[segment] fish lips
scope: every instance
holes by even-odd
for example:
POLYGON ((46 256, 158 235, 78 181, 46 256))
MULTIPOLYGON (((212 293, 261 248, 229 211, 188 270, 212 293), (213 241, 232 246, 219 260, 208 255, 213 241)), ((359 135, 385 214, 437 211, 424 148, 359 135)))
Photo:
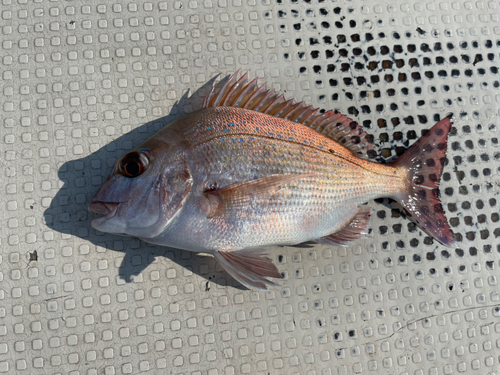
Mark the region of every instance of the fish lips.
POLYGON ((106 202, 94 201, 89 205, 88 210, 90 213, 95 214, 106 216, 113 216, 115 215, 117 210, 120 203, 118 202, 106 202))
POLYGON ((112 202, 92 201, 88 208, 89 212, 93 214, 102 215, 101 217, 92 220, 92 227, 100 231, 123 235, 127 235, 123 233, 125 229, 124 224, 121 220, 115 221, 117 220, 112 220, 113 224, 110 223, 110 220, 114 218, 116 215, 119 207, 122 202, 112 202))

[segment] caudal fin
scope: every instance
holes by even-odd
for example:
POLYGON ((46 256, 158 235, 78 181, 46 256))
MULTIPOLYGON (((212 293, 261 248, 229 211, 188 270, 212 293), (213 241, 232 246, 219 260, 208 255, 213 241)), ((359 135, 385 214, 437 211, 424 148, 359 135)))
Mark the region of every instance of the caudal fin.
POLYGON ((454 236, 449 226, 440 201, 438 188, 444 166, 447 147, 447 139, 452 123, 448 117, 435 124, 432 128, 398 159, 392 163, 392 167, 405 168, 408 172, 408 184, 407 189, 401 192, 395 197, 429 233, 445 245, 452 247, 457 246, 454 236))

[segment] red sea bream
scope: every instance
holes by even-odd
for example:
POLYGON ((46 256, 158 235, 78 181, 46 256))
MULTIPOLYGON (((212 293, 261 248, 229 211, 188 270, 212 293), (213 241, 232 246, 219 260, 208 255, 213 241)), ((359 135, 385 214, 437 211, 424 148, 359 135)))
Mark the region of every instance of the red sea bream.
POLYGON ((274 284, 269 278, 282 278, 265 249, 273 245, 294 245, 310 241, 331 245, 341 246, 362 236, 368 229, 370 210, 364 203, 376 198, 390 197, 401 203, 425 229, 444 245, 455 247, 455 241, 438 197, 438 187, 446 154, 448 133, 451 127, 450 119, 445 117, 393 163, 384 165, 368 160, 374 147, 361 127, 346 116, 330 111, 322 114, 311 106, 286 100, 264 85, 259 87, 255 79, 247 84, 248 73, 237 79, 237 73, 215 88, 206 98, 202 109, 175 120, 143 143, 116 161, 111 173, 92 200, 89 211, 103 216, 93 220, 92 226, 100 231, 137 237, 147 242, 192 251, 212 254, 226 271, 245 286, 262 290, 274 284))

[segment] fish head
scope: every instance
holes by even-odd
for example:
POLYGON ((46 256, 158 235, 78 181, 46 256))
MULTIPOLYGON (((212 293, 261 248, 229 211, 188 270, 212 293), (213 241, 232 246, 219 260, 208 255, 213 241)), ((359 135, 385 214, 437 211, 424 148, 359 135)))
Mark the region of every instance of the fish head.
POLYGON ((183 153, 179 149, 168 143, 156 140, 148 140, 140 146, 124 155, 116 161, 110 174, 92 199, 88 209, 91 213, 102 215, 92 221, 92 226, 99 231, 147 239, 155 237, 162 233, 182 208, 191 191, 193 179, 183 153))

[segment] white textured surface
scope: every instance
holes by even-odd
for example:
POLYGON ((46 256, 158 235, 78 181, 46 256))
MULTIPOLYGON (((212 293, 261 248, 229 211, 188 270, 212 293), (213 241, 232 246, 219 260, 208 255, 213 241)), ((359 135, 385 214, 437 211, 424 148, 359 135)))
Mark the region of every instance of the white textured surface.
POLYGON ((2 162, 0 188, 0 374, 248 374, 500 374, 500 299, 497 275, 500 262, 498 117, 500 113, 499 65, 500 57, 500 1, 434 1, 228 0, 117 2, 3 0, 0 6, 0 146, 2 162), (327 109, 339 109, 362 122, 383 150, 384 157, 393 157, 435 122, 434 115, 456 114, 455 133, 449 138, 449 161, 441 186, 448 218, 461 239, 458 251, 449 250, 431 240, 390 202, 373 203, 372 235, 350 247, 272 248, 272 255, 286 276, 281 288, 261 293, 235 288, 212 259, 93 231, 86 206, 118 156, 149 136, 170 120, 197 107, 216 73, 229 74, 241 67, 279 90, 327 109))

